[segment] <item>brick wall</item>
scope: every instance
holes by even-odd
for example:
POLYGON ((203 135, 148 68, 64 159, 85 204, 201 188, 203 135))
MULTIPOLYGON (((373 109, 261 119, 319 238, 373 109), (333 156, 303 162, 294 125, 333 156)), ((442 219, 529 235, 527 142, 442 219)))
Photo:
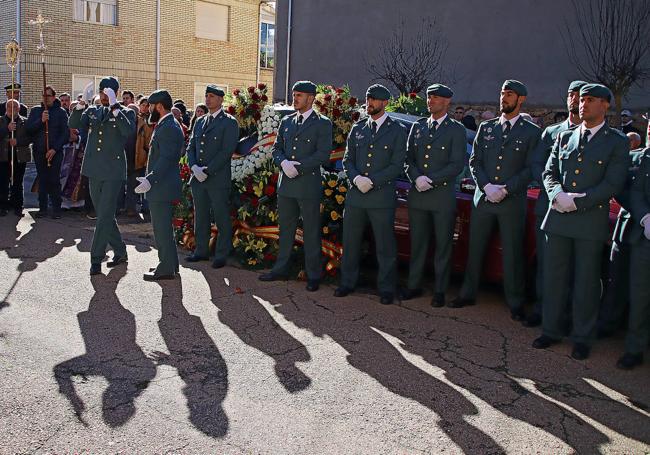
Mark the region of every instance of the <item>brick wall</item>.
MULTIPOLYGON (((59 92, 72 91, 72 75, 115 75, 120 79, 122 88, 138 93, 148 94, 156 88, 155 70, 156 56, 155 38, 156 0, 118 1, 117 26, 111 26, 73 21, 72 0, 22 0, 22 45, 24 52, 22 79, 24 89, 23 101, 31 105, 40 102, 42 83, 40 57, 36 52, 38 35, 36 27, 28 25, 29 19, 35 18, 39 8, 52 23, 45 25, 45 40, 48 47, 46 62, 48 82, 59 92)), ((160 87, 169 89, 174 98, 183 98, 189 105, 194 101, 194 82, 211 82, 228 86, 230 90, 255 83, 257 75, 259 0, 207 0, 229 6, 229 41, 208 40, 195 37, 195 0, 161 0, 161 50, 160 87)), ((0 0, 0 7, 3 12, 0 22, 0 36, 5 44, 11 37, 6 35, 13 22, 15 30, 15 0, 0 0), (13 12, 8 19, 5 11, 13 12)), ((272 81, 272 71, 262 70, 260 76, 263 81, 272 81)), ((7 81, 6 69, 0 67, 1 83, 7 81)))

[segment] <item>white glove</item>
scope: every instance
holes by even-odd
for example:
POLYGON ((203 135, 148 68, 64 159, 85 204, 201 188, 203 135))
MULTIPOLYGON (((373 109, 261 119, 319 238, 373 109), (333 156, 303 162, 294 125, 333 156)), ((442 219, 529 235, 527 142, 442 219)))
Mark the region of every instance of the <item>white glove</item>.
POLYGON ((371 179, 367 177, 363 176, 357 176, 354 180, 353 182, 361 192, 365 194, 373 188, 373 183, 371 179))
POLYGON ((557 211, 561 213, 572 212, 577 210, 574 199, 577 198, 586 196, 586 193, 570 193, 560 192, 555 198, 553 202, 553 208, 557 211))
POLYGON ((294 178, 298 176, 299 174, 295 166, 300 164, 300 162, 294 161, 284 160, 281 164, 282 169, 285 175, 286 175, 290 178, 294 178))
POLYGON ((432 184, 431 186, 432 181, 430 178, 424 175, 420 175, 422 176, 417 177, 415 183, 415 184, 417 191, 421 192, 429 190, 433 188, 432 184))
POLYGON ((487 200, 493 203, 499 203, 505 198, 507 194, 507 190, 505 189, 505 185, 497 185, 489 183, 483 188, 486 195, 487 200))
POLYGON ((642 220, 642 224, 644 228, 644 235, 646 239, 650 240, 650 213, 647 213, 642 220))
POLYGON ((109 106, 113 106, 117 103, 117 99, 115 91, 111 88, 104 88, 102 93, 106 94, 109 100, 109 106))
POLYGON ((138 177, 135 179, 141 183, 134 189, 135 193, 140 194, 148 192, 151 188, 151 184, 150 183, 146 177, 138 177))
POLYGON ((200 182, 204 182, 208 177, 208 175, 204 172, 207 167, 208 166, 201 167, 197 165, 193 165, 191 168, 192 172, 196 179, 200 182))

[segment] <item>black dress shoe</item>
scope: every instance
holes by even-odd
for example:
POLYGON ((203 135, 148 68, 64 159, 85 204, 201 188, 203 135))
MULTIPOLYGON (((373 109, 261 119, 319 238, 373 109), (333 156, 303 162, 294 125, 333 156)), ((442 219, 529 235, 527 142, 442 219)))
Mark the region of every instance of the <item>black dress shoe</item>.
POLYGON ((258 280, 261 281, 267 282, 276 281, 284 281, 288 280, 288 276, 286 275, 276 274, 272 272, 269 272, 258 276, 258 280))
POLYGON ((54 213, 53 211, 51 218, 57 220, 62 218, 62 215, 60 211, 55 211, 54 213))
POLYGON ((636 366, 640 366, 643 362, 643 354, 634 354, 626 352, 616 363, 617 368, 626 370, 630 370, 636 367, 636 366))
POLYGON ((170 275, 159 275, 154 272, 149 272, 151 273, 145 273, 142 278, 146 281, 155 281, 168 280, 172 280, 176 278, 176 274, 170 275))
POLYGON ((470 299, 459 297, 456 298, 451 301, 446 305, 450 308, 462 308, 462 307, 474 305, 476 303, 475 299, 470 299))
POLYGON ((214 260, 211 266, 215 269, 223 268, 226 264, 226 259, 224 258, 220 258, 214 260))
POLYGON ((522 322, 523 327, 524 326, 530 328, 536 327, 540 325, 542 321, 542 317, 538 314, 534 313, 530 315, 522 322))
POLYGON ((421 296, 423 293, 422 289, 414 289, 406 288, 401 290, 401 300, 408 300, 421 296))
POLYGON ((342 286, 339 286, 334 292, 334 296, 337 297, 344 297, 348 295, 353 292, 353 289, 342 286))
POLYGON ((555 344, 559 343, 559 340, 556 340, 545 335, 542 335, 533 341, 532 346, 533 348, 538 349, 545 349, 555 344))
POLYGON ((90 270, 90 274, 91 276, 96 275, 98 275, 102 273, 101 266, 101 264, 91 264, 90 270))
POLYGON ((21 207, 19 208, 14 208, 14 215, 19 217, 23 217, 24 216, 23 212, 23 208, 21 207))
POLYGON ((185 258, 185 261, 191 263, 203 261, 208 261, 209 258, 208 257, 200 256, 193 254, 185 258))
POLYGON ((435 308, 439 308, 444 306, 445 304, 445 294, 443 293, 435 293, 431 301, 431 306, 435 308))
POLYGON ((571 355, 571 357, 577 360, 584 360, 588 358, 590 353, 591 348, 588 346, 582 343, 575 343, 571 355))
POLYGON ((126 256, 114 256, 112 260, 107 262, 107 267, 109 268, 113 268, 121 264, 125 264, 128 263, 128 256, 124 255, 126 256))
POLYGON ((318 290, 319 288, 319 280, 308 280, 308 282, 306 286, 306 290, 310 292, 314 292, 318 290))
POLYGON ((525 319, 525 314, 522 308, 519 308, 511 310, 511 319, 515 321, 524 321, 525 319))
POLYGON ((380 303, 383 305, 389 305, 393 304, 394 300, 394 295, 391 293, 381 293, 380 296, 380 303))
POLYGON ((47 210, 42 210, 42 209, 32 213, 33 217, 36 218, 42 218, 47 216, 47 210))

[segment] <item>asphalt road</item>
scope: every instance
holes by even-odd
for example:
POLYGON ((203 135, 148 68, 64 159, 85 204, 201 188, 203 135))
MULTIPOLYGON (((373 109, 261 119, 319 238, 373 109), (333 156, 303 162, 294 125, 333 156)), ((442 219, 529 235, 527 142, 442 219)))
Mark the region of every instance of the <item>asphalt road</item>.
POLYGON ((256 273, 230 266, 215 271, 206 263, 181 269, 181 279, 161 284, 144 282, 140 276, 157 262, 148 224, 123 225, 130 263, 98 277, 88 277, 92 221, 71 213, 60 220, 0 217, 0 453, 262 453, 266 454, 457 453, 609 453, 650 453, 650 365, 627 373, 613 367, 624 346, 620 337, 597 344, 590 359, 581 363, 572 359, 568 342, 540 352, 529 347, 539 332, 512 322, 498 292, 484 289, 476 306, 462 309, 431 309, 428 296, 388 307, 381 306, 376 295, 358 293, 344 299, 334 299, 330 285, 311 295, 300 282, 260 283, 256 273))

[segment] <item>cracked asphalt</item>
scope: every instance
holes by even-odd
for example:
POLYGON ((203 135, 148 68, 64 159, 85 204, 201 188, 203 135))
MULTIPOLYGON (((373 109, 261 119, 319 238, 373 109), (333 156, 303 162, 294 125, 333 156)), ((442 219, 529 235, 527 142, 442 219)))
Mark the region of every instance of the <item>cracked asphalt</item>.
POLYGON ((97 277, 88 277, 92 222, 72 213, 59 220, 0 217, 0 453, 101 453, 340 454, 391 453, 402 454, 595 453, 650 454, 650 365, 626 373, 613 367, 624 346, 621 336, 597 344, 589 361, 571 360, 568 342, 540 352, 529 347, 538 332, 513 323, 498 291, 483 289, 477 306, 460 309, 431 309, 428 296, 388 307, 380 305, 377 296, 362 291, 343 299, 333 298, 333 286, 323 286, 317 293, 307 293, 300 281, 261 283, 256 273, 231 266, 215 271, 207 263, 181 268, 181 280, 149 284, 140 278, 157 260, 148 224, 122 224, 130 263, 97 277))

